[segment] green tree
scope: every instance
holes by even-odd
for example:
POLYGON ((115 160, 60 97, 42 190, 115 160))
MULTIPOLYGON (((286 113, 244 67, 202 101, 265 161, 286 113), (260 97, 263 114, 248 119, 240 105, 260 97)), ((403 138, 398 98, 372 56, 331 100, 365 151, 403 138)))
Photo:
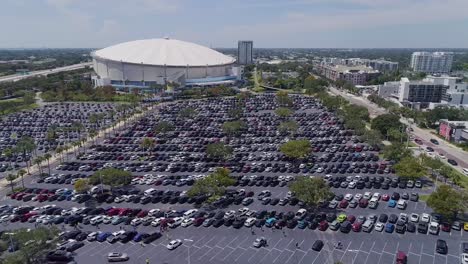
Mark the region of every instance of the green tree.
POLYGON ((284 107, 280 107, 275 110, 275 114, 279 116, 280 117, 285 118, 290 116, 294 113, 293 112, 291 109, 284 107))
POLYGON ((221 142, 216 142, 218 143, 214 143, 207 145, 207 147, 206 152, 209 157, 216 158, 224 160, 228 158, 232 155, 233 150, 232 147, 228 146, 221 142))
POLYGON ((179 111, 179 115, 184 119, 189 119, 193 118, 197 115, 197 111, 193 108, 184 108, 179 111))
POLYGON ((6 178, 6 179, 9 183, 9 184, 11 187, 12 194, 14 192, 14 188, 13 190, 15 184, 14 181, 15 180, 17 179, 17 175, 12 174, 8 174, 6 178))
POLYGON ((29 105, 35 103, 35 94, 32 92, 25 92, 23 96, 23 103, 29 105))
POLYGON ((13 155, 13 149, 9 148, 5 148, 3 151, 3 155, 5 155, 5 156, 8 160, 9 167, 11 167, 11 158, 13 155))
POLYGON ((228 113, 229 117, 236 119, 240 119, 242 116, 243 112, 242 108, 238 107, 230 109, 229 108, 228 113))
POLYGON ((407 149, 403 144, 397 143, 393 143, 393 144, 385 146, 383 150, 383 154, 384 158, 398 162, 402 159, 408 157, 410 157, 412 154, 411 150, 407 149))
POLYGON ((297 131, 299 127, 297 123, 298 122, 296 122, 292 120, 288 120, 290 121, 281 122, 278 127, 278 130, 282 133, 289 133, 292 135, 297 131))
POLYGON ((44 263, 44 255, 46 251, 54 249, 57 240, 57 236, 59 232, 57 228, 50 228, 38 227, 40 228, 28 229, 10 230, 2 235, 3 240, 9 241, 11 236, 11 240, 15 241, 19 246, 19 250, 5 257, 4 261, 1 263, 10 264, 14 263, 29 264, 44 263))
POLYGON ((427 201, 427 205, 432 208, 435 212, 444 216, 449 220, 454 220, 458 213, 466 211, 466 195, 459 192, 447 185, 440 185, 436 191, 431 193, 427 201))
POLYGON ((154 130, 156 133, 160 134, 160 133, 164 134, 168 132, 173 131, 175 129, 174 125, 170 122, 166 121, 162 121, 155 125, 154 130))
POLYGON ((193 197, 201 195, 209 195, 208 203, 213 202, 225 193, 225 188, 234 184, 236 180, 229 176, 230 171, 225 168, 218 168, 215 172, 209 175, 202 179, 196 181, 192 187, 188 190, 187 194, 189 197, 193 197))
POLYGON ((156 142, 154 139, 148 137, 144 137, 146 138, 143 138, 140 144, 140 146, 146 150, 146 151, 150 151, 150 156, 152 153, 151 149, 152 150, 155 146, 156 142))
POLYGON ((372 120, 371 124, 371 128, 379 131, 382 135, 386 135, 389 130, 393 128, 398 130, 401 125, 400 120, 399 122, 400 117, 398 115, 390 114, 384 114, 378 116, 372 120))
POLYGON ((17 175, 19 177, 21 177, 22 187, 23 188, 25 188, 24 181, 24 176, 27 172, 23 169, 19 169, 21 170, 18 170, 17 175))
POLYGON ((299 159, 304 158, 311 153, 312 149, 311 148, 310 142, 307 140, 292 140, 285 143, 280 146, 280 151, 287 157, 295 159, 299 159))
POLYGON ((403 158, 394 166, 396 173, 399 177, 412 180, 416 180, 427 174, 427 169, 419 163, 417 159, 411 156, 410 156, 403 158))
POLYGON ((51 175, 50 162, 51 157, 52 157, 50 153, 45 153, 43 157, 47 162, 48 168, 48 172, 49 176, 51 175))
POLYGON ((330 188, 326 182, 321 178, 314 178, 303 176, 298 176, 289 186, 289 190, 294 193, 297 198, 302 201, 306 204, 311 207, 316 207, 320 201, 328 200, 334 194, 330 190, 330 188))
POLYGON ((378 146, 382 144, 382 136, 379 131, 375 130, 372 130, 364 129, 363 137, 369 145, 374 146, 378 146))
POLYGON ((85 192, 89 191, 90 187, 87 179, 79 179, 75 182, 74 187, 75 191, 78 193, 87 193, 85 192))
POLYGON ((102 184, 111 186, 112 187, 118 187, 128 185, 131 183, 132 177, 131 173, 127 171, 122 170, 113 168, 108 168, 97 171, 89 178, 89 184, 94 185, 100 184, 102 179, 102 184))
POLYGON ((44 157, 38 156, 34 159, 34 162, 37 166, 40 174, 42 175, 43 172, 42 169, 41 165, 44 159, 42 158, 44 157))
POLYGON ((230 121, 223 123, 222 128, 223 131, 226 135, 231 136, 239 136, 245 128, 245 123, 242 121, 230 121))
POLYGON ((276 100, 279 106, 285 106, 289 107, 293 105, 293 100, 288 96, 288 92, 286 91, 278 91, 276 94, 276 100))

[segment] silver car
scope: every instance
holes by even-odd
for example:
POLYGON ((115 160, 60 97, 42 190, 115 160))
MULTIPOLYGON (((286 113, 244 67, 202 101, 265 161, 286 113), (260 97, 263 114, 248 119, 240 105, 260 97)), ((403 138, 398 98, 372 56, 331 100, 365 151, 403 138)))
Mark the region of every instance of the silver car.
POLYGON ((107 258, 109 262, 119 262, 128 261, 129 259, 128 255, 125 253, 112 252, 108 254, 107 258))

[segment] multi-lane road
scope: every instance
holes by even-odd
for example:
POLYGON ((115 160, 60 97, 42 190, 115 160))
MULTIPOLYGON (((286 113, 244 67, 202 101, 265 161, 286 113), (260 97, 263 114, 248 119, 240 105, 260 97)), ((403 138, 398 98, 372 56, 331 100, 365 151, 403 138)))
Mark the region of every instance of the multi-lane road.
MULTIPOLYGON (((438 140, 439 144, 436 145, 429 141, 433 138, 438 139, 427 130, 422 129, 416 126, 411 124, 409 120, 405 118, 401 118, 400 121, 413 129, 412 133, 414 137, 421 139, 424 145, 432 147, 437 153, 445 154, 443 155, 450 159, 456 160, 459 166, 452 166, 459 171, 463 173, 462 168, 468 168, 468 153, 457 147, 449 143, 442 140, 438 140)), ((386 109, 382 108, 371 102, 365 98, 353 95, 343 91, 341 91, 333 87, 330 87, 329 91, 335 95, 339 95, 343 97, 354 104, 359 105, 366 107, 369 111, 371 118, 379 115, 388 113, 386 109)))
POLYGON ((70 65, 53 69, 42 70, 30 72, 29 74, 25 75, 12 75, 1 77, 0 78, 0 82, 14 81, 12 82, 14 82, 19 80, 36 76, 46 76, 49 74, 57 73, 59 72, 75 70, 79 69, 84 68, 87 66, 92 66, 92 62, 87 62, 83 63, 71 65, 70 65))

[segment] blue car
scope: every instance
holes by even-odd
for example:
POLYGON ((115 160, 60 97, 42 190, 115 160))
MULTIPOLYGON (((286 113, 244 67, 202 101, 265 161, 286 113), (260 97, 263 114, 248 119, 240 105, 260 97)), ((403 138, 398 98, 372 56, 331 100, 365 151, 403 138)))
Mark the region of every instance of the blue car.
POLYGON ((107 237, 111 235, 111 233, 109 232, 103 232, 99 233, 96 239, 98 242, 102 242, 106 241, 107 237))
POLYGON ((276 220, 276 218, 271 218, 267 219, 267 220, 265 224, 266 227, 271 227, 275 224, 276 220))
POLYGON ((395 226, 394 228, 394 224, 388 223, 385 225, 385 232, 389 233, 393 233, 395 226))
POLYGON ((397 204, 395 200, 390 199, 388 203, 388 206, 392 208, 394 208, 396 205, 397 204))
POLYGON ((149 236, 147 233, 139 233, 134 237, 133 241, 135 242, 139 242, 143 240, 144 239, 149 236))
POLYGON ((308 226, 308 222, 306 221, 298 221, 297 227, 300 229, 304 229, 308 226))

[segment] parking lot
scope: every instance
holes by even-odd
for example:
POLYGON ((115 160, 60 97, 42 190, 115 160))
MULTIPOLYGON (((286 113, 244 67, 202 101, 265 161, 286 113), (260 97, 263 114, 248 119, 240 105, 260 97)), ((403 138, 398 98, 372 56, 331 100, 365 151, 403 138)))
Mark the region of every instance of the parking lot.
POLYGON ((282 120, 272 112, 279 106, 274 95, 263 95, 248 99, 244 104, 242 119, 248 124, 241 136, 226 136, 222 129, 222 124, 232 119, 228 111, 240 103, 233 99, 223 99, 169 103, 150 112, 142 118, 118 131, 110 138, 102 139, 84 154, 60 164, 51 164, 52 176, 42 180, 38 175, 26 179, 26 189, 19 198, 3 196, 2 203, 14 206, 27 205, 38 207, 54 204, 56 212, 43 208, 37 210, 49 219, 33 216, 33 221, 20 221, 21 217, 12 213, 13 209, 4 209, 0 215, 6 217, 1 228, 5 229, 43 225, 39 218, 64 230, 74 230, 73 226, 64 223, 72 218, 83 232, 114 232, 122 229, 149 234, 162 231, 162 237, 147 244, 131 241, 126 243, 90 242, 84 239, 85 245, 74 252, 77 263, 103 263, 109 252, 124 252, 130 255, 129 263, 143 263, 148 258, 153 263, 336 263, 394 263, 397 251, 403 251, 408 255, 408 263, 460 263, 461 246, 466 231, 450 228, 435 235, 407 231, 402 234, 373 230, 368 233, 358 230, 345 233, 327 228, 322 232, 314 225, 323 222, 331 223, 341 214, 369 221, 370 216, 430 213, 430 208, 422 201, 400 198, 408 205, 404 208, 389 207, 389 202, 383 200, 384 195, 392 196, 396 192, 400 195, 430 194, 434 184, 427 179, 421 179, 420 186, 416 187, 405 181, 397 182, 390 162, 379 160, 377 149, 361 141, 346 130, 335 116, 310 97, 293 96, 295 114, 290 117, 298 123, 299 129, 293 134, 284 134, 276 129, 282 120), (287 184, 299 175, 325 177, 335 195, 352 195, 370 193, 370 197, 376 196, 378 201, 376 208, 370 209, 367 204, 351 208, 347 203, 341 208, 343 197, 331 197, 341 204, 332 208, 327 200, 314 212, 309 211, 304 217, 296 219, 295 214, 301 207, 301 202, 288 192, 287 184), (119 168, 131 172, 134 180, 128 188, 101 195, 97 192, 79 196, 72 193, 74 179, 87 177, 96 171, 107 167, 119 168), (228 167, 236 181, 229 194, 215 202, 216 206, 202 206, 207 197, 189 200, 184 194, 194 182, 211 173, 217 167, 228 167), (314 152, 299 162, 291 161, 278 151, 278 147, 288 139, 305 138, 311 142, 314 152), (157 225, 149 224, 161 217, 171 221, 193 208, 198 208, 199 217, 192 216, 188 227, 177 226, 166 230, 157 225), (207 144, 221 141, 234 149, 232 157, 225 161, 207 156, 205 152, 207 144), (116 224, 106 223, 93 224, 88 221, 97 215, 110 216, 112 207, 119 212, 112 217, 123 221, 116 224), (222 213, 220 226, 195 226, 194 222, 198 217, 204 221, 215 217, 215 213, 222 213), (442 255, 434 252, 436 239, 444 239, 448 245, 448 254, 442 255), (153 128, 163 121, 173 123, 173 131, 156 133, 153 128), (150 151, 139 144, 146 137, 155 138, 156 144, 150 151), (244 226, 247 216, 238 209, 248 207, 248 216, 257 219, 252 228, 244 226), (165 247, 172 239, 181 239, 182 245, 172 251, 165 247), (252 245, 257 237, 265 237, 267 245, 258 249, 252 245), (265 220, 275 218, 285 226, 265 227, 265 220), (326 243, 319 253, 311 248, 317 239, 326 243), (159 209, 164 217, 148 216, 151 209, 159 209), (151 188, 155 190, 148 200, 143 191, 151 188), (223 218, 231 209, 236 211, 234 218, 223 218), (271 195, 258 200, 258 195, 267 190, 271 195), (246 206, 242 202, 251 195, 252 201, 246 206), (86 209, 86 213, 75 213, 74 207, 82 212, 86 209), (134 219, 142 220, 138 224, 132 225, 134 219), (193 116, 182 117, 180 111, 193 116), (241 223, 238 229, 232 226, 237 222, 241 223), (306 225, 304 229, 297 227, 301 223, 306 225), (39 203, 38 196, 45 199, 39 203))

